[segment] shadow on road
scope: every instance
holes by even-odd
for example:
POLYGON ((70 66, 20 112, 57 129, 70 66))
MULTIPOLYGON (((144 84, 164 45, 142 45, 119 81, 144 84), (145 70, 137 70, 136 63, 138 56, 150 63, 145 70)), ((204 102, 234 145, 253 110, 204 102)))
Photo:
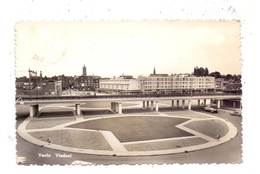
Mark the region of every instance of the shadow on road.
POLYGON ((85 111, 81 111, 83 115, 84 116, 88 116, 93 115, 91 116, 96 115, 103 115, 114 114, 112 111, 108 110, 89 110, 85 111))
POLYGON ((54 118, 59 117, 69 117, 67 116, 73 117, 74 115, 72 111, 60 111, 56 112, 41 112, 38 118, 45 118, 54 117, 52 118, 56 117, 54 118))

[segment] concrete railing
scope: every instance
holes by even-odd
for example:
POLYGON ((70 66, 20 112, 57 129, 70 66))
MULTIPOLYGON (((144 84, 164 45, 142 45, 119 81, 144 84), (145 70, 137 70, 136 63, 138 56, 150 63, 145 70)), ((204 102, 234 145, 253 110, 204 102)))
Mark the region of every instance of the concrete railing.
POLYGON ((68 100, 87 99, 119 99, 126 98, 124 99, 137 98, 162 98, 181 97, 195 97, 218 96, 226 96, 235 97, 239 97, 243 96, 240 94, 220 93, 202 93, 186 94, 182 94, 177 93, 173 94, 149 94, 129 95, 86 95, 66 96, 62 96, 52 95, 48 96, 44 95, 40 96, 16 96, 16 101, 18 101, 22 99, 24 101, 28 101, 47 100, 68 100))

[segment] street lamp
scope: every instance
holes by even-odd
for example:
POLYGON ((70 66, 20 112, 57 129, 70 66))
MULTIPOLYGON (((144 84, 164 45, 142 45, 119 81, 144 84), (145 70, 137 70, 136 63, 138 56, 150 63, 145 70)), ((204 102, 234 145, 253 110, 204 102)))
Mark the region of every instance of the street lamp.
POLYGON ((35 74, 37 78, 37 71, 33 71, 29 69, 28 73, 29 71, 29 89, 30 93, 29 91, 30 95, 30 101, 31 99, 31 77, 32 75, 30 74, 35 74))

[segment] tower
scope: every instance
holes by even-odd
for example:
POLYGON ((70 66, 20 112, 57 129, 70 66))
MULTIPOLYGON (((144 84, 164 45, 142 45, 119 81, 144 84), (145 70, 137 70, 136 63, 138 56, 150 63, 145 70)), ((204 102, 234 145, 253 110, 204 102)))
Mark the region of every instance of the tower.
POLYGON ((81 75, 86 76, 87 75, 86 70, 85 63, 83 69, 83 74, 81 75))
POLYGON ((40 79, 39 80, 41 85, 42 79, 42 71, 40 71, 40 79))
POLYGON ((155 67, 154 68, 153 73, 155 76, 156 72, 155 67))

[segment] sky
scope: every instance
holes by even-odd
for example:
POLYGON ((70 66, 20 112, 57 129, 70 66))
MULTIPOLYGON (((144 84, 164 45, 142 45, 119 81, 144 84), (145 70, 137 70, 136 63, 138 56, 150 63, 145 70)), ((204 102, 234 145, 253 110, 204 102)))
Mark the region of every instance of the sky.
POLYGON ((137 78, 140 75, 148 75, 152 73, 155 66, 157 74, 169 74, 192 73, 195 66, 207 68, 211 72, 218 71, 222 74, 241 74, 242 67, 240 49, 241 44, 240 39, 240 22, 235 20, 229 21, 201 21, 203 20, 191 21, 173 20, 133 21, 77 21, 67 22, 63 21, 57 22, 20 22, 15 25, 16 37, 16 45, 15 49, 16 59, 16 77, 28 76, 28 69, 36 71, 38 75, 42 71, 43 76, 65 75, 67 76, 82 75, 82 68, 85 64, 87 68, 87 75, 98 75, 102 77, 110 77, 123 75, 132 75, 137 78))

